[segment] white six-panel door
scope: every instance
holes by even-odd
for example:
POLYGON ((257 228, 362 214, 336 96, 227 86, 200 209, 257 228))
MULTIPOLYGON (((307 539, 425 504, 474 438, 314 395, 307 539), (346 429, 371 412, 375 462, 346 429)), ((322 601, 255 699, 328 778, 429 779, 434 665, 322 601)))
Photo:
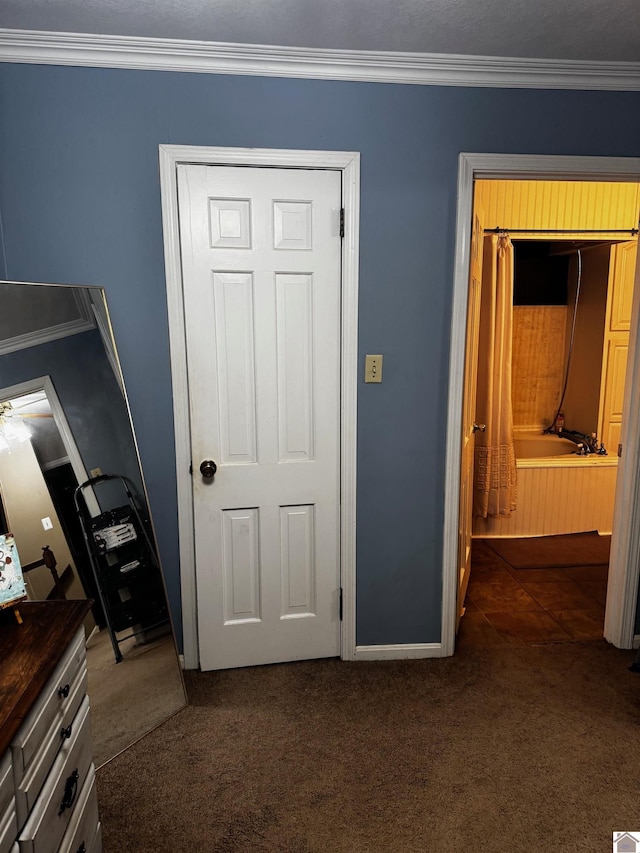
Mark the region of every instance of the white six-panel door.
POLYGON ((177 167, 191 422, 199 648, 202 670, 332 656, 340 654, 339 608, 340 322, 340 239, 341 175, 338 171, 183 165, 177 167), (218 465, 214 478, 202 476, 199 465, 207 459, 218 465))

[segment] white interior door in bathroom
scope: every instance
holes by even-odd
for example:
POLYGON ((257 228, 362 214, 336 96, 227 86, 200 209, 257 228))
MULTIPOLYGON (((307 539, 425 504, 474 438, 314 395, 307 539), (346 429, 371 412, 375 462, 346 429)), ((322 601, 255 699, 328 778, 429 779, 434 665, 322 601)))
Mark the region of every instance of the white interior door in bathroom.
POLYGON ((199 650, 201 669, 216 669, 340 655, 340 527, 339 502, 340 460, 341 176, 339 171, 192 165, 179 165, 178 182, 191 424, 199 650))
POLYGON ((463 403, 459 528, 458 559, 458 576, 456 632, 464 609, 464 602, 469 581, 471 565, 474 459, 476 425, 475 421, 476 403, 478 351, 479 336, 484 233, 484 226, 482 210, 476 200, 474 206, 469 277, 463 403))

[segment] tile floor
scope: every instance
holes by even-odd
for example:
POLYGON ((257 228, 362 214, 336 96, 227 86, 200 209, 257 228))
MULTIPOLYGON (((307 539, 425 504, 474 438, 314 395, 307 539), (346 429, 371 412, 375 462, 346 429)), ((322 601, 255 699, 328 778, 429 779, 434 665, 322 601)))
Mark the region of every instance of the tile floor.
POLYGON ((482 540, 473 540, 472 565, 469 585, 465 602, 466 611, 460 623, 457 645, 481 646, 511 643, 554 642, 600 639, 603 635, 608 566, 591 566, 551 569, 513 569, 482 540))

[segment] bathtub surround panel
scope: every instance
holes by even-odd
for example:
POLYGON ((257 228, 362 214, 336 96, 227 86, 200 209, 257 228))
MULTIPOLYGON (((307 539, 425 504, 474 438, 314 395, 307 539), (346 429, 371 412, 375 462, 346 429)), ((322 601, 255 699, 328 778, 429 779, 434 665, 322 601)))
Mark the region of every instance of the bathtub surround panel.
POLYGON ((617 469, 617 459, 606 457, 583 457, 566 455, 546 458, 518 459, 518 507, 508 518, 474 518, 474 537, 526 537, 585 532, 595 530, 602 534, 610 534, 612 529, 617 469))
POLYGON ((513 369, 512 389, 514 429, 545 429, 552 421, 560 399, 564 374, 565 356, 565 334, 567 319, 567 307, 563 305, 535 306, 515 305, 513 311, 513 369))

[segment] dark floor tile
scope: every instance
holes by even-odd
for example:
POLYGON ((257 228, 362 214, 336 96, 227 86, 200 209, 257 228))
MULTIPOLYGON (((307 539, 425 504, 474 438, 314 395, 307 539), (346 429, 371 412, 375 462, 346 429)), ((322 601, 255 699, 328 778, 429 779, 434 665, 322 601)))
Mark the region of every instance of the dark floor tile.
POLYGON ((565 630, 544 610, 538 609, 537 611, 523 612, 498 612, 487 614, 487 618, 492 626, 500 633, 515 641, 526 642, 540 642, 565 641, 571 639, 571 635, 565 630))
POLYGON ((472 600, 469 595, 466 595, 464 604, 466 612, 479 612, 479 608, 472 600))
POLYGON ((594 598, 588 594, 576 583, 570 580, 562 582, 537 583, 527 583, 523 584, 524 589, 546 610, 587 610, 592 609, 594 598))
POLYGON ((497 556, 495 552, 487 546, 483 540, 473 540, 471 555, 472 563, 482 564, 491 563, 495 563, 497 556))
POLYGON ((510 638, 501 634, 491 625, 486 616, 478 611, 467 611, 461 619, 458 634, 456 640, 456 647, 459 649, 465 647, 477 647, 503 645, 510 642, 510 638))
POLYGON ((576 581, 577 585, 589 596, 603 606, 607 605, 606 604, 607 583, 602 581, 576 581))
POLYGON ((472 562, 470 574, 470 580, 486 582, 500 582, 503 576, 509 576, 510 574, 504 566, 500 565, 476 564, 472 562))
POLYGON ((570 567, 563 570, 569 578, 577 582, 586 581, 592 581, 607 582, 609 568, 607 564, 606 566, 590 566, 570 567))
POLYGON ((513 611, 538 610, 539 606, 532 596, 522 587, 518 584, 507 574, 507 577, 499 582, 470 582, 468 591, 468 595, 483 613, 513 611))
POLYGON ((509 567, 508 571, 517 582, 522 584, 532 582, 539 583, 562 582, 570 580, 565 573, 566 570, 560 569, 516 569, 509 567))
POLYGON ((602 609, 599 615, 595 615, 593 611, 577 610, 549 611, 549 615, 575 640, 580 640, 601 639, 603 635, 604 625, 604 610, 602 609))

